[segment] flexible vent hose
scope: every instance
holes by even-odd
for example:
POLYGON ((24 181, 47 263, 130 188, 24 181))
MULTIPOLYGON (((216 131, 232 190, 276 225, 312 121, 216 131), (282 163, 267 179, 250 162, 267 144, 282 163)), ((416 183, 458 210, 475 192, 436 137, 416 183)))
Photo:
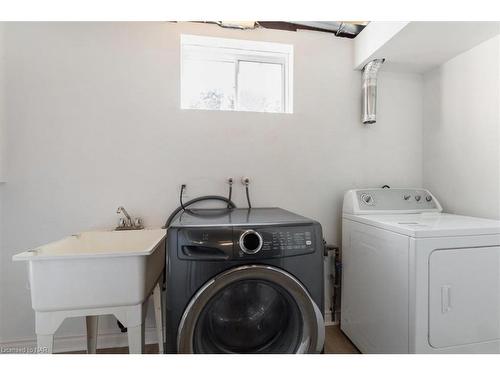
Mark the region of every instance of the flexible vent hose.
POLYGON ((376 113, 377 91, 377 76, 379 69, 386 59, 377 59, 371 61, 365 65, 362 75, 362 91, 363 109, 362 120, 363 124, 372 124, 376 122, 376 113))

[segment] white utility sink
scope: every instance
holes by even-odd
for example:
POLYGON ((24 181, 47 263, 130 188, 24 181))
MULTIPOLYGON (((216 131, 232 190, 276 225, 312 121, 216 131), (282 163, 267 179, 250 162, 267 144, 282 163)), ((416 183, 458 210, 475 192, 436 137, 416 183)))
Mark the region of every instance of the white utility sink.
MULTIPOLYGON (((110 313, 115 315, 128 327, 138 326, 141 331, 144 318, 144 306, 160 278, 165 265, 165 244, 166 230, 162 229, 152 230, 102 231, 83 232, 13 256, 13 261, 27 261, 29 268, 29 279, 31 292, 32 306, 36 313, 37 336, 52 335, 65 318, 71 316, 96 316, 110 313)), ((48 344, 49 352, 52 348, 52 344, 48 344)))
POLYGON ((85 232, 15 255, 13 261, 29 261, 29 277, 33 309, 37 311, 48 311, 106 306, 133 305, 144 301, 149 295, 164 268, 165 262, 165 252, 164 239, 167 231, 160 229, 156 230, 107 231, 85 232))

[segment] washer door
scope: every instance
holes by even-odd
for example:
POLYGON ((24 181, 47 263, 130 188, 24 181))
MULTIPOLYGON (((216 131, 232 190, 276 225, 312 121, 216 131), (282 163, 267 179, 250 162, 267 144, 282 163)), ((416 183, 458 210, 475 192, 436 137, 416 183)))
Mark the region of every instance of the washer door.
POLYGON ((324 322, 321 312, 301 283, 289 273, 275 267, 258 265, 246 265, 225 271, 208 282, 197 292, 188 305, 182 317, 179 327, 177 340, 178 352, 183 353, 318 353, 322 350, 324 342, 324 322))

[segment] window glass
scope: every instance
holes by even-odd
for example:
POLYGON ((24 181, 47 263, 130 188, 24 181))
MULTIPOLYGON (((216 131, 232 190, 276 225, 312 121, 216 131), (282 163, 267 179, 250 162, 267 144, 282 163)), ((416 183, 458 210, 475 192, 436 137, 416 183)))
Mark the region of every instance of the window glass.
POLYGON ((259 42, 244 40, 216 38, 188 35, 181 35, 181 109, 192 109, 292 113, 293 71, 293 46, 279 43, 259 42))
POLYGON ((238 109, 248 111, 283 112, 283 89, 282 65, 278 64, 270 63, 240 61, 238 69, 238 109))
POLYGON ((235 84, 234 63, 223 61, 193 60, 185 60, 183 70, 183 88, 182 107, 194 109, 227 110, 234 110, 235 100, 235 84))

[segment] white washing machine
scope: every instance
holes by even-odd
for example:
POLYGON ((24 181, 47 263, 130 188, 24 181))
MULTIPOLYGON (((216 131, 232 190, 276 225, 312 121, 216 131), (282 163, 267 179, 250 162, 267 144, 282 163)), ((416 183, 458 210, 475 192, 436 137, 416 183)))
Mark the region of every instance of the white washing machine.
POLYGON ((348 191, 345 195, 343 211, 342 248, 343 272, 342 282, 341 329, 363 353, 500 353, 500 221, 442 213, 441 205, 430 192, 424 189, 364 189, 348 191))

